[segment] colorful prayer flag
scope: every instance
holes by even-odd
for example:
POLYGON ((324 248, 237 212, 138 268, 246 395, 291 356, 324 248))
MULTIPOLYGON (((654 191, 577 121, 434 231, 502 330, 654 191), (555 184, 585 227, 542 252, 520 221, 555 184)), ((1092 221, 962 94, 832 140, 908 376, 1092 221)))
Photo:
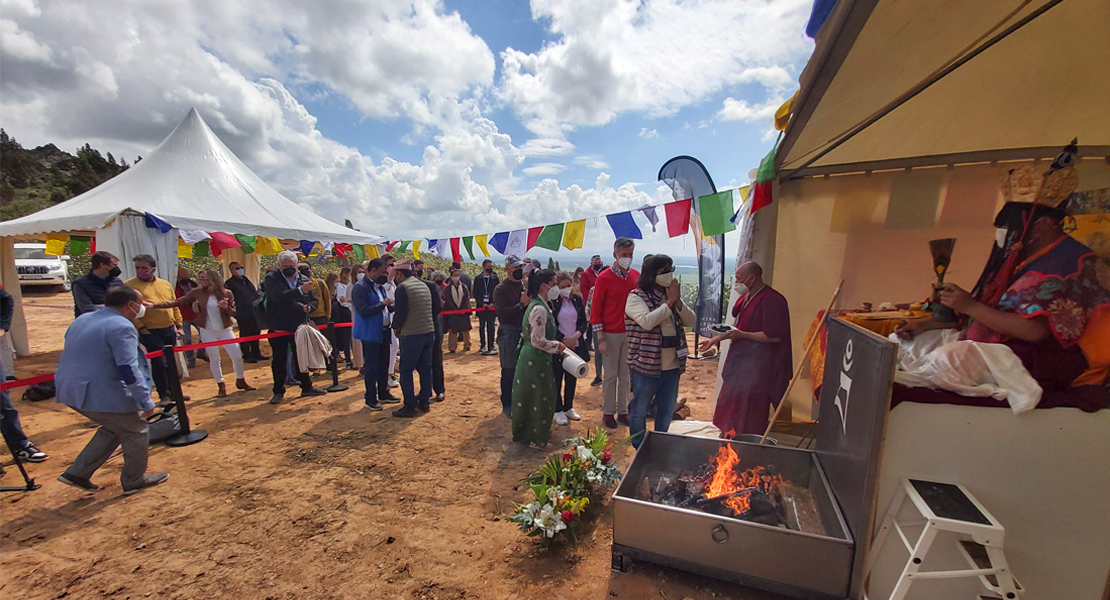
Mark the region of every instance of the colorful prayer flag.
POLYGON ((150 213, 145 213, 145 227, 158 229, 163 234, 167 233, 172 229, 172 225, 156 216, 150 213))
POLYGON ((523 257, 526 253, 530 246, 528 245, 529 231, 525 229, 510 231, 507 241, 505 255, 515 255, 523 257))
POLYGON ((239 242, 240 246, 245 254, 249 254, 255 251, 257 240, 255 236, 250 236, 238 234, 234 234, 234 238, 239 242))
POLYGON ((184 240, 186 244, 192 245, 202 241, 211 239, 211 236, 206 232, 198 230, 179 230, 179 234, 182 240, 184 240))
POLYGON ((69 244, 69 254, 73 256, 85 255, 89 253, 91 239, 86 236, 71 236, 69 244))
POLYGON ((626 212, 607 215, 605 216, 616 237, 627 237, 633 239, 642 239, 642 234, 635 222, 631 212, 626 212))
POLYGON ((427 241, 426 251, 433 254, 438 255, 438 239, 431 239, 425 238, 425 241, 427 241))
POLYGON ((737 190, 739 197, 740 203, 730 220, 733 224, 737 224, 740 214, 743 209, 749 193, 751 189, 750 185, 738 188, 737 190))
POLYGON ((491 257, 487 245, 487 235, 485 234, 475 236, 475 240, 479 247, 479 248, 485 257, 491 257))
POLYGON ((210 242, 206 240, 198 242, 192 245, 194 258, 201 258, 208 257, 212 255, 210 246, 210 242))
POLYGON ((65 254, 65 245, 69 238, 68 234, 47 234, 46 239, 46 245, 45 254, 56 256, 60 256, 65 254))
POLYGON ((698 210, 703 236, 709 236, 721 235, 735 230, 735 224, 731 220, 733 213, 733 190, 727 190, 722 192, 698 197, 698 210))
POLYGON ((346 256, 346 254, 353 251, 353 247, 351 244, 341 243, 335 243, 334 247, 336 254, 341 258, 346 256))
POLYGON ((236 248, 241 246, 240 242, 232 235, 220 232, 209 232, 211 239, 210 244, 212 251, 215 256, 219 257, 224 249, 236 248))
POLYGON ((689 231, 692 199, 685 199, 665 204, 664 206, 667 222, 668 235, 673 238, 679 236, 684 235, 689 231))
POLYGON ((301 254, 302 254, 306 257, 310 255, 313 249, 315 242, 308 240, 300 240, 299 246, 298 248, 301 254))
POLYGON ((535 241, 534 246, 554 251, 558 251, 563 236, 565 224, 561 224, 549 225, 543 228, 541 233, 535 241))
POLYGON ((184 242, 184 240, 178 239, 178 247, 177 254, 179 258, 192 258, 194 254, 194 250, 192 246, 184 242))
MULTIPOLYGON (((439 238, 436 242, 434 249, 434 253, 438 256, 442 258, 446 258, 449 250, 449 239, 445 238, 439 238)), ((430 247, 429 250, 433 250, 430 247)))
MULTIPOLYGON (((493 248, 503 255, 507 255, 506 250, 509 234, 509 232, 499 232, 493 236, 489 243, 493 248)), ((479 242, 481 245, 481 241, 479 238, 479 242)))
POLYGON ((579 220, 566 223, 565 225, 563 239, 563 246, 569 250, 575 250, 583 247, 584 233, 586 220, 579 220))
POLYGON ((423 240, 415 240, 412 245, 412 249, 414 256, 415 260, 420 260, 420 256, 419 251, 423 240))
POLYGON ((256 236, 255 253, 262 255, 276 255, 285 249, 279 239, 275 237, 256 236))
POLYGON ((785 130, 789 122, 793 107, 793 103, 796 99, 799 92, 795 92, 793 96, 779 107, 776 111, 774 119, 774 126, 776 130, 781 131, 785 130))
POLYGON ((381 253, 380 253, 378 245, 365 245, 365 255, 366 259, 380 258, 381 253))
POLYGON ((771 204, 773 200, 773 181, 776 176, 774 163, 775 162, 778 146, 776 142, 776 146, 763 158, 757 173, 756 185, 754 187, 753 192, 751 212, 753 214, 757 211, 771 204))
POLYGON ((473 249, 473 236, 462 237, 462 241, 465 248, 471 261, 475 260, 473 249))
POLYGON ((364 261, 366 256, 365 249, 362 244, 356 244, 351 246, 351 248, 349 251, 354 257, 360 263, 364 261))
POLYGON ((544 228, 545 227, 539 226, 541 227, 533 227, 528 229, 527 238, 527 247, 526 251, 532 249, 535 245, 538 239, 544 228))
POLYGON ((460 238, 450 238, 450 245, 452 256, 452 260, 455 262, 460 262, 461 264, 462 259, 460 251, 460 238))
POLYGON ((389 242, 386 247, 387 252, 391 251, 394 247, 400 243, 400 240, 395 240, 389 242))
POLYGON ((399 252, 403 253, 407 251, 411 242, 409 241, 405 241, 401 240, 399 248, 399 252))
POLYGON ((651 225, 653 233, 656 232, 656 227, 659 221, 655 206, 644 206, 638 210, 643 213, 651 225))

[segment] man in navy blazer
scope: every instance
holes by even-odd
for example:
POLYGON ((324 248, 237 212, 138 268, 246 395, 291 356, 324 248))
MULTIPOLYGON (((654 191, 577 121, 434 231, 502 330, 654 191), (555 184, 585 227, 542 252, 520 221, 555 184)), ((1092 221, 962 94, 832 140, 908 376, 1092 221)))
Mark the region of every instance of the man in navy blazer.
POLYGON ((124 459, 121 480, 124 495, 129 495, 165 481, 169 474, 146 475, 149 446, 148 424, 145 419, 154 413, 155 405, 151 398, 151 381, 142 356, 138 333, 133 322, 146 314, 142 295, 133 288, 122 285, 108 290, 105 299, 105 309, 83 314, 73 321, 66 333, 64 347, 55 376, 56 399, 99 425, 99 429, 74 462, 58 479, 64 483, 88 491, 95 491, 100 488, 90 480, 93 473, 122 445, 124 459))
POLYGON ((401 401, 389 392, 389 355, 392 339, 390 326, 393 301, 388 296, 386 290, 387 268, 380 258, 368 260, 366 276, 356 284, 352 292, 352 304, 354 308, 353 337, 361 341, 363 347, 365 392, 365 408, 376 411, 384 410, 383 404, 397 403, 401 401))

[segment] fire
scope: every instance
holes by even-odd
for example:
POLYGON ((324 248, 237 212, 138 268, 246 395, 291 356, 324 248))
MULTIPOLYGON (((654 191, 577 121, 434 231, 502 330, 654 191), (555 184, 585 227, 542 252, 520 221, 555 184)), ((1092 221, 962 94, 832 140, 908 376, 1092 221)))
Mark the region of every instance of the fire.
MULTIPOLYGON (((766 493, 778 487, 782 482, 782 476, 766 474, 762 465, 742 471, 738 470, 740 459, 731 444, 723 444, 713 461, 715 470, 705 493, 706 499, 750 488, 757 488, 766 493)), ((732 509, 738 514, 748 510, 750 505, 748 495, 742 493, 726 499, 722 503, 732 509)))

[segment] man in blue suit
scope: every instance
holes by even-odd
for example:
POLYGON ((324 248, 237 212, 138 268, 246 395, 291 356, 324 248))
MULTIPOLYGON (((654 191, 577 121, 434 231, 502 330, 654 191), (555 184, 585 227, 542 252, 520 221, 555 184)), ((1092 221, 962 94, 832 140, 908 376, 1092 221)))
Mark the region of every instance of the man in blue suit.
POLYGON ((361 341, 363 347, 365 392, 365 407, 374 411, 384 410, 382 405, 401 402, 389 392, 389 354, 391 342, 391 314, 393 301, 386 294, 387 268, 381 259, 375 258, 368 261, 366 276, 356 284, 352 293, 352 304, 354 308, 353 337, 361 341))
POLYGON ((90 480, 93 473, 122 445, 124 459, 121 480, 124 495, 129 495, 166 481, 168 473, 146 476, 149 446, 149 429, 145 419, 154 413, 155 405, 151 398, 151 380, 140 350, 138 333, 132 321, 143 318, 145 308, 141 294, 133 288, 122 285, 108 290, 105 299, 105 309, 83 314, 73 321, 66 333, 64 347, 55 376, 56 401, 66 405, 101 426, 74 462, 58 479, 62 482, 86 491, 95 491, 100 488, 90 480))

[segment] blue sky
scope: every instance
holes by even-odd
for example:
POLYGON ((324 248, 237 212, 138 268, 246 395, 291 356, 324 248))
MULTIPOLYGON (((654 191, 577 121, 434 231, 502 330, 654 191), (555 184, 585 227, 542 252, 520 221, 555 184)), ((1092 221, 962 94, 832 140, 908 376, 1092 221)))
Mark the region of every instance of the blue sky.
MULTIPOLYGON (((64 0, 48 3, 24 0, 6 3, 0 87, 0 124, 27 147, 50 142, 69 149, 87 142, 124 157, 147 153, 195 106, 221 139, 264 179, 288 197, 337 222, 349 217, 360 229, 394 238, 439 237, 485 233, 608 214, 670 199, 654 180, 663 161, 682 153, 700 158, 720 188, 741 185, 774 141, 770 114, 797 89, 797 78, 813 47, 803 32, 810 0, 534 0, 530 3, 499 0, 322 0, 313 3, 279 0, 261 5, 243 0, 173 0, 112 6, 64 0), (84 19, 69 18, 79 8, 84 19)), ((648 234, 643 244, 655 251, 682 251, 689 241, 648 234)), ((586 250, 602 250, 612 243, 610 231, 588 229, 586 250)))

